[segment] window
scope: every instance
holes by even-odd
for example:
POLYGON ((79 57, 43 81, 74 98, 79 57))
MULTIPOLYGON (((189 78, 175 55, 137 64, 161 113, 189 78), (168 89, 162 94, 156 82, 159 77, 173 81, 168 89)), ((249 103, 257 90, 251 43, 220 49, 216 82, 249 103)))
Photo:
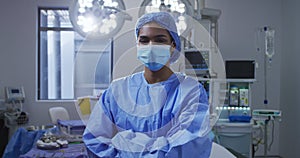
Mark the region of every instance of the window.
POLYGON ((87 41, 77 33, 73 29, 72 25, 69 18, 68 9, 66 8, 38 8, 38 74, 38 79, 37 88, 38 100, 73 100, 80 96, 91 95, 95 95, 94 91, 107 88, 111 79, 112 44, 112 40, 100 41, 87 41))

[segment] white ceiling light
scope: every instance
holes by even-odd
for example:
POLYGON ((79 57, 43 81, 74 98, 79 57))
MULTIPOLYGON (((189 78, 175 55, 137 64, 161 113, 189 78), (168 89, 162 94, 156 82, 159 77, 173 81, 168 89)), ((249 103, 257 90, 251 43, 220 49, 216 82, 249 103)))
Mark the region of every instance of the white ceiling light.
POLYGON ((178 30, 177 30, 179 34, 182 34, 187 28, 187 23, 185 17, 185 15, 189 15, 189 16, 193 15, 193 11, 192 6, 189 1, 179 0, 144 0, 142 4, 141 3, 141 8, 139 12, 139 14, 140 16, 146 13, 163 11, 170 12, 174 17, 178 30))
POLYGON ((125 11, 125 6, 122 0, 75 0, 69 9, 69 13, 72 25, 73 25, 75 30, 81 35, 89 39, 101 39, 110 38, 117 34, 123 25, 125 20, 131 20, 131 18, 125 11))

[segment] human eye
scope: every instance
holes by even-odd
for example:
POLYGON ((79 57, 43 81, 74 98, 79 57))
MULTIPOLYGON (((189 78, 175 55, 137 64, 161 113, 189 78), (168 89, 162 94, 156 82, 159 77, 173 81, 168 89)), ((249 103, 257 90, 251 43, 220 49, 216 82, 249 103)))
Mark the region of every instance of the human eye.
POLYGON ((161 38, 157 38, 153 41, 156 43, 159 44, 168 44, 168 39, 164 38, 159 37, 161 38))
POLYGON ((151 41, 149 39, 145 38, 140 38, 138 41, 139 44, 145 45, 149 43, 151 41))

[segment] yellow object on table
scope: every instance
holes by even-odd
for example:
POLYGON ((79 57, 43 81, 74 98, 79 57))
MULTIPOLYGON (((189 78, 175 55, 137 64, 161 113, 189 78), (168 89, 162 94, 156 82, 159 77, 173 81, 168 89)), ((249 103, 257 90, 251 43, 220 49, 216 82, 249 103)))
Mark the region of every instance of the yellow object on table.
POLYGON ((88 98, 81 98, 79 99, 78 100, 78 101, 81 113, 83 114, 81 115, 87 115, 91 113, 91 108, 90 99, 88 98))

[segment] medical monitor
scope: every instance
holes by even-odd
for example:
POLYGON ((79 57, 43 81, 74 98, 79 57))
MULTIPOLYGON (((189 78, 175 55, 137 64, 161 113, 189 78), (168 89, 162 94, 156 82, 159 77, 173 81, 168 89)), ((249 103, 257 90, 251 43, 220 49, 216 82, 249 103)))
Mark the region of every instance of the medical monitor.
POLYGON ((7 103, 18 102, 24 102, 25 97, 24 88, 22 87, 5 87, 5 91, 6 101, 7 103))
POLYGON ((255 61, 253 60, 229 60, 225 61, 226 74, 226 78, 229 79, 255 79, 255 61))
POLYGON ((200 75, 208 73, 208 61, 209 51, 190 50, 189 50, 186 50, 184 53, 186 60, 185 69, 187 74, 193 74, 200 75))

